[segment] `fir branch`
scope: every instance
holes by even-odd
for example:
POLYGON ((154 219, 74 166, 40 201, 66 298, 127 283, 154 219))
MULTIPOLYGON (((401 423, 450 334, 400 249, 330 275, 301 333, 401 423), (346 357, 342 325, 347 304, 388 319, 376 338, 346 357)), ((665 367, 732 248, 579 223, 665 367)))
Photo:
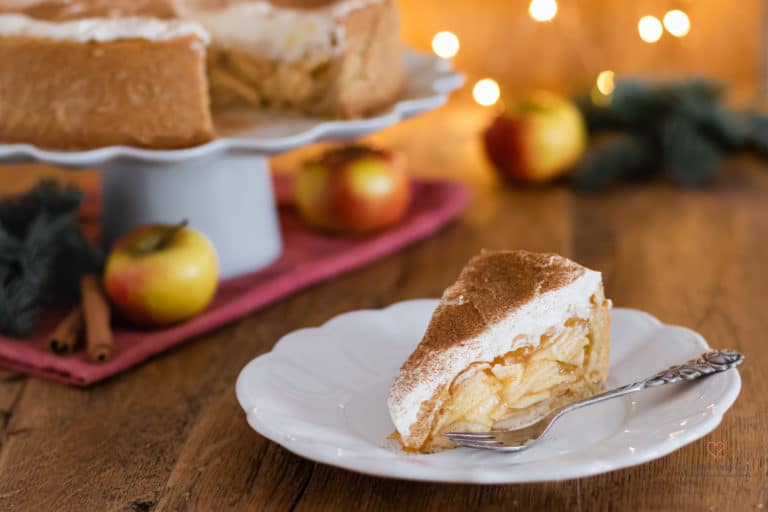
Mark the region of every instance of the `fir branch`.
POLYGON ((731 150, 738 150, 747 149, 750 143, 751 137, 754 127, 751 122, 749 115, 732 112, 719 107, 713 107, 710 111, 699 117, 696 121, 703 133, 713 140, 724 149, 731 150))
POLYGON ((23 274, 23 256, 24 248, 23 244, 0 225, 0 332, 13 336, 24 335, 33 327, 38 311, 35 289, 34 285, 30 281, 20 278, 23 274))
POLYGON ((652 144, 643 138, 626 134, 617 134, 607 137, 602 137, 599 142, 592 146, 573 173, 573 181, 576 186, 585 190, 594 191, 604 188, 621 179, 639 178, 647 175, 652 168, 653 160, 650 156, 653 152, 652 144))
POLYGON ((756 152, 760 156, 764 158, 768 158, 768 117, 757 114, 750 114, 746 116, 750 129, 746 146, 749 149, 756 152))
POLYGON ((684 187, 699 187, 710 184, 715 178, 720 167, 721 159, 721 153, 716 143, 704 136, 690 120, 681 116, 670 116, 661 127, 660 133, 663 168, 678 184, 684 187))
POLYGON ((610 108, 614 113, 615 117, 622 123, 621 128, 627 130, 640 129, 654 122, 667 111, 675 101, 668 88, 655 87, 651 82, 644 80, 626 80, 618 83, 611 97, 610 108))
POLYGON ((6 200, 0 203, 0 222, 5 228, 16 236, 22 237, 38 214, 44 213, 53 218, 64 215, 75 214, 84 199, 84 195, 75 185, 63 185, 54 180, 47 179, 39 182, 34 188, 23 194, 6 200))
POLYGON ((76 296, 80 276, 86 272, 99 272, 102 260, 100 251, 88 243, 76 223, 75 214, 83 196, 77 188, 60 186, 47 180, 26 194, 0 204, 0 332, 13 336, 27 335, 34 327, 42 304, 60 298, 76 296))
POLYGON ((597 104, 586 94, 577 100, 592 135, 605 132, 618 133, 650 142, 640 147, 626 140, 607 148, 598 148, 595 154, 588 154, 574 181, 580 185, 599 188, 617 180, 638 176, 628 171, 640 157, 636 152, 645 147, 643 157, 649 168, 639 174, 646 176, 656 174, 651 168, 663 169, 675 182, 684 187, 699 187, 713 182, 720 168, 722 157, 727 151, 750 150, 768 158, 768 118, 754 113, 732 111, 721 105, 724 88, 720 82, 704 79, 658 83, 645 80, 632 79, 619 81, 608 102, 597 104))

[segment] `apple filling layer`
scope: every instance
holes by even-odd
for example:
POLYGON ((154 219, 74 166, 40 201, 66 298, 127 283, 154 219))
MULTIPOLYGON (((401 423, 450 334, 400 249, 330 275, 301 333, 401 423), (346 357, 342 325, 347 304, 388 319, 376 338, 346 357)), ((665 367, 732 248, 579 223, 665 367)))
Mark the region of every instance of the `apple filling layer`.
POLYGON ((217 108, 246 105, 252 107, 310 111, 322 102, 324 94, 331 89, 333 77, 333 67, 331 59, 322 57, 291 62, 254 57, 242 52, 229 50, 224 51, 214 48, 208 51, 208 70, 210 81, 212 104, 217 108))
POLYGON ((484 432, 494 428, 520 428, 538 420, 554 408, 596 393, 602 388, 602 378, 598 370, 591 367, 590 358, 593 340, 587 319, 571 319, 558 330, 543 335, 537 347, 527 346, 508 353, 490 362, 475 363, 455 378, 448 390, 442 406, 436 415, 428 439, 420 451, 432 451, 455 446, 440 433, 452 431, 484 432))

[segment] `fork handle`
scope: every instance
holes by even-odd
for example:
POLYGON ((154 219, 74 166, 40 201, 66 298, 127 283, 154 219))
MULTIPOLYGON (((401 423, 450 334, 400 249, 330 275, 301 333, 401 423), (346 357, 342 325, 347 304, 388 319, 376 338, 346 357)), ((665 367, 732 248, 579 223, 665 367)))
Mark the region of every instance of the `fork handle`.
POLYGON ((693 359, 681 365, 674 365, 644 380, 610 390, 568 405, 558 411, 557 416, 585 406, 633 393, 649 388, 685 381, 692 381, 718 373, 726 371, 743 363, 744 357, 740 352, 725 349, 704 353, 698 359, 693 359))

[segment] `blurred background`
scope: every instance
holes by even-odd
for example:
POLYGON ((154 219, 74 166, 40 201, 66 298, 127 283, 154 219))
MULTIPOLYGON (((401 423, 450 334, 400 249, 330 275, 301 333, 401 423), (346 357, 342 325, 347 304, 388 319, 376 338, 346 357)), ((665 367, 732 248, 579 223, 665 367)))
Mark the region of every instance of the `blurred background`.
MULTIPOLYGON (((498 183, 500 179, 491 166, 480 136, 506 103, 534 90, 546 89, 568 97, 588 90, 597 101, 612 94, 615 83, 624 78, 659 79, 708 78, 727 87, 723 99, 729 106, 761 105, 765 90, 765 6, 756 0, 729 2, 710 0, 477 0, 470 2, 463 0, 399 0, 402 23, 402 38, 407 45, 451 60, 468 78, 463 90, 452 96, 447 107, 400 124, 370 138, 370 142, 397 147, 408 154, 414 174, 430 178, 450 178, 478 185, 498 183)), ((277 158, 274 167, 287 170, 318 149, 312 146, 277 158)))
POLYGON ((454 34, 461 45, 454 62, 473 77, 490 77, 497 81, 505 92, 515 93, 531 88, 545 88, 567 93, 593 82, 601 71, 610 70, 618 75, 677 76, 705 75, 729 81, 735 94, 747 99, 758 93, 764 69, 764 19, 763 4, 755 0, 727 1, 705 0, 476 0, 428 0, 412 1, 400 0, 404 40, 417 48, 430 51, 435 34, 446 30, 454 34))

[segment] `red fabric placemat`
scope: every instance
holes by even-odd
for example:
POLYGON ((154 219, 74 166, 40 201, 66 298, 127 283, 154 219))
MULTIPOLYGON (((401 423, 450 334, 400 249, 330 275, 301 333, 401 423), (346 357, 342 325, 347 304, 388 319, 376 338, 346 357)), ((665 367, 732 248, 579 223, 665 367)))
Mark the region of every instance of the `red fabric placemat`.
POLYGON ((414 199, 406 219, 395 228, 371 237, 353 238, 325 235, 307 229, 286 204, 290 200, 285 193, 285 183, 278 179, 276 186, 278 200, 282 205, 280 214, 284 245, 284 252, 278 261, 263 271, 222 282, 214 300, 205 313, 186 323, 160 330, 130 330, 123 328, 115 329, 115 348, 112 358, 104 364, 94 364, 87 361, 84 351, 65 356, 53 355, 43 344, 63 313, 50 313, 42 319, 38 334, 27 339, 17 340, 0 336, 0 366, 49 379, 84 387, 126 370, 159 353, 271 303, 303 288, 371 262, 435 232, 458 214, 468 202, 469 192, 464 185, 444 182, 415 182, 414 199))

